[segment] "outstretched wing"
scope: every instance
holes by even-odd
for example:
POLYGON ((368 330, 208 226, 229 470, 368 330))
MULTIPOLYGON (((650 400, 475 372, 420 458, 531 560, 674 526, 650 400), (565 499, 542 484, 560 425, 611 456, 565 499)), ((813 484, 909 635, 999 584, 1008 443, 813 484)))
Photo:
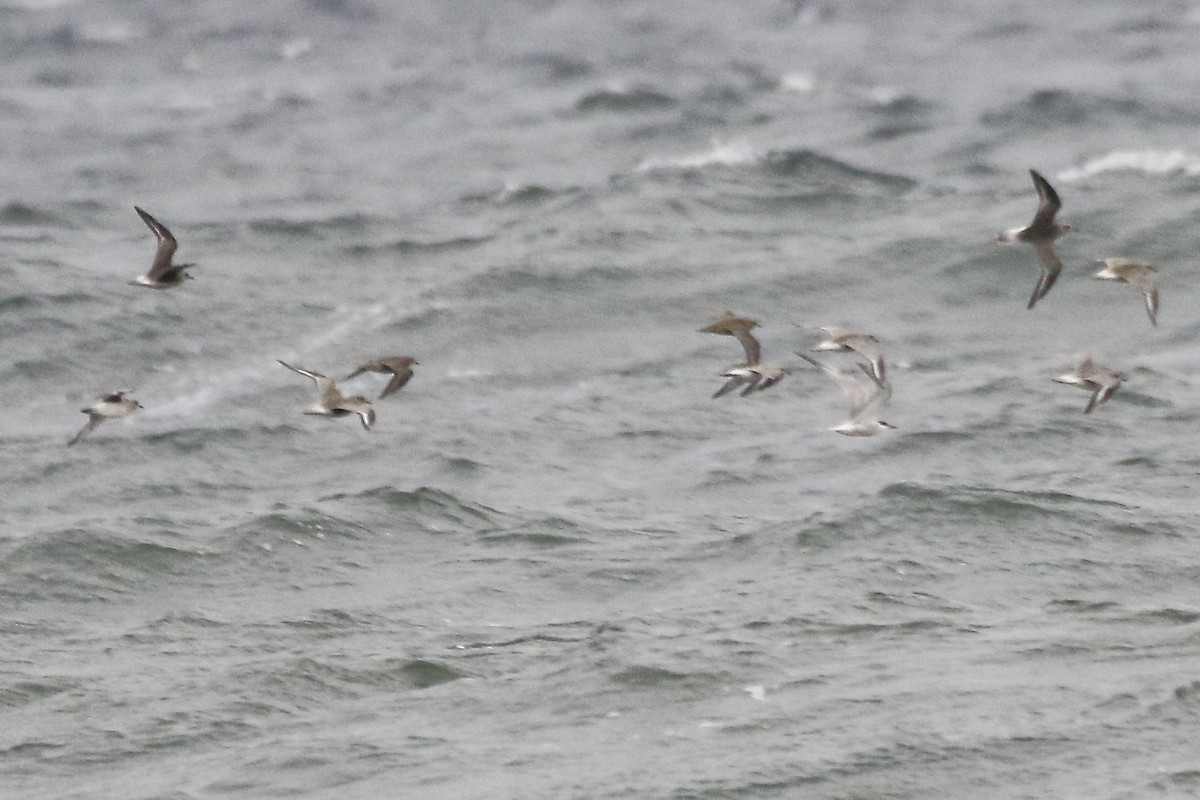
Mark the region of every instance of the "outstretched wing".
POLYGON ((1032 309, 1036 303, 1046 295, 1056 282, 1063 267, 1062 262, 1058 257, 1052 241, 1036 241, 1033 245, 1042 267, 1040 275, 1028 302, 1027 309, 1032 309))
POLYGON ((152 265, 146 276, 152 280, 158 280, 171 268, 173 256, 177 248, 176 240, 169 230, 148 213, 139 207, 135 206, 135 210, 155 235, 158 245, 152 265))
POLYGON ((297 367, 277 359, 278 363, 297 373, 305 376, 313 380, 323 403, 330 401, 335 404, 340 397, 333 381, 323 374, 297 367))
POLYGON ((1061 207, 1061 201, 1057 193, 1047 180, 1035 170, 1030 169, 1030 174, 1039 197, 1039 204, 1034 217, 1029 227, 1034 229, 1047 228, 1052 224, 1055 216, 1061 207))
POLYGON ((382 399, 398 391, 406 385, 413 375, 413 371, 407 367, 394 372, 392 377, 378 398, 382 399))

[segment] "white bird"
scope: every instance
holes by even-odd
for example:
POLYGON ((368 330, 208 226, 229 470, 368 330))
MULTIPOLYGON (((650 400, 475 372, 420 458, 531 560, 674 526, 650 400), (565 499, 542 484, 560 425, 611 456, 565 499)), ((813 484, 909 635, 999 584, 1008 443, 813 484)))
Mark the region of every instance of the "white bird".
POLYGON ((375 422, 376 414, 369 401, 360 395, 346 397, 339 392, 334 381, 322 374, 293 366, 278 359, 280 364, 293 371, 312 379, 316 385, 319 401, 301 413, 306 414, 339 417, 357 413, 364 428, 369 430, 375 422))
POLYGON ((1154 266, 1123 258, 1108 258, 1101 261, 1105 267, 1094 275, 1095 279, 1123 282, 1134 286, 1141 290, 1144 296, 1145 306, 1152 325, 1156 326, 1156 318, 1159 305, 1159 292, 1154 276, 1157 271, 1154 266))
POLYGON ((881 384, 886 380, 885 371, 886 367, 883 356, 882 347, 878 339, 873 335, 838 326, 828 326, 820 329, 825 338, 814 347, 814 351, 856 352, 869 362, 875 381, 881 384))
POLYGON ((158 243, 154 259, 148 272, 130 283, 151 288, 167 288, 179 285, 193 277, 185 271, 196 264, 173 264, 172 260, 177 248, 176 239, 169 230, 143 209, 135 206, 135 210, 154 234, 158 243))
POLYGON ((1078 387, 1093 393, 1083 413, 1089 414, 1098 406, 1108 400, 1117 390, 1125 379, 1124 375, 1096 365, 1090 356, 1084 356, 1078 363, 1075 372, 1062 375, 1051 379, 1057 382, 1078 387))
POLYGON ((1054 241, 1072 228, 1069 224, 1054 223, 1054 219, 1062 204, 1056 191, 1036 170, 1029 170, 1040 201, 1030 225, 1001 232, 996 239, 1002 242, 1016 241, 1028 243, 1033 246, 1041 264, 1041 273, 1026 308, 1032 309, 1036 303, 1046 295, 1055 283, 1063 266, 1055 251, 1054 241))
POLYGON ((104 396, 100 401, 88 407, 81 409, 81 412, 88 415, 88 421, 82 429, 71 439, 67 442, 67 446, 72 446, 107 419, 113 419, 125 416, 136 410, 143 408, 139 402, 131 398, 126 397, 128 391, 117 391, 104 396))
POLYGON ((851 373, 812 358, 806 354, 797 352, 801 358, 819 368, 838 384, 850 405, 849 419, 830 430, 843 435, 861 437, 874 435, 883 429, 896 427, 880 418, 880 409, 891 397, 891 384, 877 381, 868 366, 857 364, 868 380, 862 380, 851 373))

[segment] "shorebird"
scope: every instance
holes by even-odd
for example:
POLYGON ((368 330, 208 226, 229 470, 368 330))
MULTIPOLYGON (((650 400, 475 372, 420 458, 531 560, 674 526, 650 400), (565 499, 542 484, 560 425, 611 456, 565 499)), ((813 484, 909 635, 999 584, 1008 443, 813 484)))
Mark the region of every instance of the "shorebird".
POLYGON ((369 430, 375 422, 375 412, 370 403, 361 395, 346 397, 339 392, 334 381, 323 374, 299 368, 279 360, 280 364, 295 372, 310 378, 316 385, 319 397, 317 403, 301 412, 305 414, 339 417, 354 414, 358 415, 364 428, 369 430))
POLYGON ((874 380, 881 385, 885 382, 885 364, 879 339, 872 335, 837 326, 820 328, 825 338, 814 347, 814 351, 851 351, 857 353, 869 362, 874 380))
POLYGON ((1154 276, 1156 270, 1154 266, 1123 258, 1110 258, 1101 260, 1106 266, 1094 275, 1095 279, 1119 281, 1135 286, 1141 290, 1144 296, 1145 306, 1152 325, 1156 326, 1156 318, 1159 305, 1159 292, 1154 276))
POLYGON ((1076 386, 1093 393, 1083 413, 1089 414, 1099 405, 1107 401, 1121 385, 1125 376, 1094 364, 1091 356, 1084 356, 1079 362, 1075 371, 1053 378, 1055 382, 1076 386))
POLYGON ((761 346, 750 330, 758 326, 757 321, 744 317, 740 317, 729 311, 725 311, 717 321, 699 330, 700 332, 734 336, 743 347, 747 359, 744 364, 734 366, 722 374, 728 381, 714 393, 713 398, 717 398, 740 386, 745 387, 739 395, 744 396, 756 390, 763 390, 778 383, 786 373, 785 369, 776 365, 761 363, 761 346))
POLYGON ((72 446, 107 419, 113 419, 125 416, 136 410, 143 408, 139 402, 131 398, 126 397, 128 391, 116 391, 105 396, 98 402, 88 407, 81 409, 81 412, 88 415, 88 422, 78 433, 67 442, 67 446, 72 446))
POLYGON ((1054 249, 1054 241, 1063 234, 1071 229, 1071 225, 1054 222, 1055 216, 1061 207, 1061 202, 1056 191, 1036 170, 1029 170, 1040 201, 1030 225, 1001 232, 996 239, 1001 242, 1017 241, 1032 244, 1041 263, 1041 273, 1028 302, 1027 309, 1032 309, 1036 303, 1046 295, 1055 283, 1063 266, 1054 249))
POLYGON ((153 262, 147 273, 137 278, 132 284, 154 288, 167 288, 179 285, 193 277, 185 271, 196 264, 173 264, 172 260, 177 248, 177 241, 169 230, 143 209, 135 206, 135 210, 155 235, 157 242, 157 248, 153 262))
POLYGON ((397 356, 380 358, 369 361, 356 368, 345 380, 350 380, 367 371, 393 375, 377 399, 382 399, 403 388, 413 375, 412 365, 419 365, 415 358, 408 356, 397 356))
POLYGON ((892 397, 890 384, 878 381, 869 367, 862 364, 857 365, 868 380, 862 380, 851 373, 812 358, 806 354, 798 352, 798 356, 822 370, 838 384, 850 405, 849 419, 830 430, 843 435, 859 437, 872 436, 884 429, 896 427, 880 418, 880 408, 892 397))

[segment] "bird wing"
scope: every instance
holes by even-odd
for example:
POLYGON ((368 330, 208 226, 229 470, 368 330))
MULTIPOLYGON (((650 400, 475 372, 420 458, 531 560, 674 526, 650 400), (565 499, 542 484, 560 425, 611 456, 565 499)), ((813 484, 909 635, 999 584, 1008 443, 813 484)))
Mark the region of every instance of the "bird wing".
POLYGON ((1143 288, 1143 292, 1147 311, 1153 326, 1157 325, 1156 318, 1159 305, 1159 292, 1157 286, 1152 283, 1148 286, 1143 288))
MULTIPOLYGON (((838 384, 850 406, 851 415, 855 416, 865 408, 872 399, 872 393, 864 383, 856 378, 851 374, 838 368, 814 359, 803 353, 796 352, 801 358, 820 369, 838 384)), ((861 369, 867 369, 860 364, 861 369)))
POLYGON ((93 413, 86 408, 83 412, 88 413, 89 418, 87 423, 66 443, 68 447, 73 446, 87 434, 100 425, 104 418, 97 414, 93 413))
POLYGON ((333 381, 323 374, 297 367, 277 359, 278 363, 297 373, 305 376, 313 380, 316 385, 317 391, 321 396, 322 402, 332 398, 335 403, 340 396, 333 381))
POLYGON ((1039 204, 1032 221, 1029 227, 1034 229, 1050 227, 1055 216, 1061 207, 1061 201, 1057 193, 1045 178, 1036 171, 1030 168, 1030 174, 1039 197, 1039 204))
POLYGON ((1048 293, 1057 280, 1063 267, 1062 263, 1057 255, 1052 241, 1034 241, 1033 246, 1043 267, 1027 305, 1027 309, 1032 309, 1036 303, 1048 293))
POLYGON ((759 343, 747 327, 741 326, 733 328, 732 333, 743 346, 747 360, 747 364, 752 365, 760 363, 761 354, 761 348, 759 343))
POLYGON ((1089 386, 1094 387, 1093 393, 1085 410, 1084 414, 1090 414, 1096 407, 1109 399, 1121 384, 1121 380, 1114 375, 1109 375, 1107 380, 1088 380, 1089 386))
POLYGON ((143 209, 135 206, 135 210, 155 235, 158 245, 152 265, 147 274, 148 279, 156 280, 170 269, 173 256, 177 248, 176 240, 169 230, 143 209))
POLYGON ((392 377, 378 398, 382 399, 398 391, 406 385, 413 375, 413 371, 407 368, 403 368, 394 372, 392 377))
POLYGON ((845 344, 865 358, 870 362, 874 380, 878 383, 884 383, 886 366, 884 362, 881 344, 875 336, 868 334, 854 334, 844 337, 845 344))

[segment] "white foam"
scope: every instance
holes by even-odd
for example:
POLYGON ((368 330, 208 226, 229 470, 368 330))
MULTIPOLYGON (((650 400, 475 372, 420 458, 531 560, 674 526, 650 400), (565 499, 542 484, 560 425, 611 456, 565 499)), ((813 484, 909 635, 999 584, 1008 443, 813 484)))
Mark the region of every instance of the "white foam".
POLYGON ((639 172, 669 169, 695 169, 710 166, 736 166, 756 163, 764 157, 764 153, 743 142, 720 142, 714 141, 711 148, 704 152, 678 156, 651 157, 644 160, 636 167, 639 172))
POLYGON ((1182 174, 1192 176, 1200 175, 1200 158, 1181 150, 1117 150, 1096 158, 1090 159, 1080 166, 1059 172, 1056 177, 1060 180, 1069 182, 1088 178, 1100 174, 1117 171, 1139 171, 1149 175, 1161 176, 1182 174))
POLYGON ((784 91, 805 94, 812 93, 816 88, 816 79, 813 74, 805 72, 786 73, 780 80, 780 89, 784 91))
POLYGON ((313 43, 311 39, 307 37, 299 37, 290 40, 281 45, 279 52, 281 57, 285 60, 295 60, 300 57, 307 54, 313 50, 313 43))

